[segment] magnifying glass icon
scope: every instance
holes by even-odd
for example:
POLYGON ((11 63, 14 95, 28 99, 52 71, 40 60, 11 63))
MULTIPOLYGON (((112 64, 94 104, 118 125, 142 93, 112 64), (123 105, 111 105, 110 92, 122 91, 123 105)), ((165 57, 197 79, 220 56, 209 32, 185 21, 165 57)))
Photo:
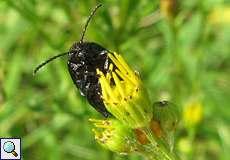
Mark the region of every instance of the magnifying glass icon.
POLYGON ((8 141, 4 143, 3 146, 3 150, 8 153, 9 153, 13 154, 16 158, 18 156, 17 152, 15 150, 15 146, 13 142, 9 141, 8 141))

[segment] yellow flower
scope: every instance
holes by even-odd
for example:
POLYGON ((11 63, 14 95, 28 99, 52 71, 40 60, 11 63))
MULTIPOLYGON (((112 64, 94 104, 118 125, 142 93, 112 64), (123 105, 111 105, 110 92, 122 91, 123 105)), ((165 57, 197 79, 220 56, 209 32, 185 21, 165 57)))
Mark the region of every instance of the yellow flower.
POLYGON ((230 7, 222 6, 218 6, 220 7, 216 7, 211 13, 208 18, 209 22, 214 25, 230 25, 230 7))
POLYGON ((90 119, 91 122, 93 122, 96 128, 94 130, 93 128, 94 135, 95 133, 95 138, 97 141, 99 143, 104 147, 112 151, 119 153, 129 153, 137 149, 136 148, 136 147, 134 134, 130 128, 123 124, 119 121, 115 119, 110 118, 105 120, 90 119))
POLYGON ((108 56, 111 61, 109 65, 110 72, 105 74, 98 69, 97 70, 97 74, 100 76, 99 81, 101 85, 102 91, 102 98, 106 107, 109 112, 119 120, 127 125, 132 128, 136 128, 143 127, 148 125, 152 118, 152 109, 149 97, 138 74, 131 69, 124 60, 121 56, 114 52, 115 53, 109 53, 108 56))
POLYGON ((184 112, 183 115, 184 122, 187 127, 195 126, 200 123, 203 117, 203 107, 201 103, 202 102, 196 101, 192 102, 191 102, 185 106, 184 112))

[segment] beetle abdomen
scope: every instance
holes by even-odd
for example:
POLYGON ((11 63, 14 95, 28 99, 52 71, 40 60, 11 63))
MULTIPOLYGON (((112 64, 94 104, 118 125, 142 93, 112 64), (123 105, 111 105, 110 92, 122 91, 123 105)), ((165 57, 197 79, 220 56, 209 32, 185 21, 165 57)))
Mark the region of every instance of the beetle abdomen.
POLYGON ((85 96, 89 102, 95 109, 101 113, 106 117, 110 114, 106 109, 104 105, 103 101, 101 98, 101 87, 99 83, 99 79, 96 70, 98 68, 104 72, 104 73, 108 72, 108 58, 107 54, 108 52, 106 49, 95 43, 87 42, 83 42, 85 43, 74 43, 69 52, 68 68, 73 81, 77 87, 80 91, 82 96, 85 96))

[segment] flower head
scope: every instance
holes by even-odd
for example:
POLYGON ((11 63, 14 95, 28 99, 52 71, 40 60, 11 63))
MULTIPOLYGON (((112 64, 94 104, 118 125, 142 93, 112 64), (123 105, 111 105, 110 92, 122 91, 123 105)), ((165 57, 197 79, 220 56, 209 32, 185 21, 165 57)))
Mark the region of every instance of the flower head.
POLYGON ((112 151, 120 153, 128 153, 133 151, 136 149, 135 142, 132 142, 136 140, 135 139, 134 135, 131 129, 119 121, 115 119, 110 119, 112 118, 104 120, 90 119, 91 122, 93 122, 96 128, 94 130, 93 128, 94 135, 95 133, 95 138, 100 144, 106 148, 111 150, 112 151))
POLYGON ((218 6, 217 8, 216 6, 208 17, 208 23, 209 21, 211 25, 218 26, 226 26, 224 25, 229 26, 230 24, 230 7, 228 6, 218 6))
POLYGON ((105 74, 97 68, 97 72, 99 76, 99 81, 101 85, 102 91, 102 97, 107 110, 114 116, 119 120, 126 124, 131 128, 135 128, 147 126, 151 120, 152 116, 152 109, 148 95, 138 74, 131 69, 124 60, 121 56, 114 52, 108 54, 111 63, 109 64, 110 72, 105 74))
POLYGON ((203 117, 203 106, 201 102, 197 101, 194 101, 190 102, 186 105, 184 110, 183 115, 184 122, 187 127, 193 127, 199 124, 201 121, 203 117))

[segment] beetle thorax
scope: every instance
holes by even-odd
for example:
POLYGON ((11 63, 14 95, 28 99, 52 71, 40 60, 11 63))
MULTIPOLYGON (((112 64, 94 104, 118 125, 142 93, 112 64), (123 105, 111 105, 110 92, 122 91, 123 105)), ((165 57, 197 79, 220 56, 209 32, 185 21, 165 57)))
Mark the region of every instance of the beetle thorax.
POLYGON ((91 42, 85 42, 81 43, 77 42, 79 43, 74 43, 70 49, 69 54, 69 60, 72 61, 77 62, 75 63, 84 62, 86 66, 87 65, 92 65, 95 67, 99 67, 100 69, 106 60, 107 58, 107 50, 101 46, 95 43, 91 42))

